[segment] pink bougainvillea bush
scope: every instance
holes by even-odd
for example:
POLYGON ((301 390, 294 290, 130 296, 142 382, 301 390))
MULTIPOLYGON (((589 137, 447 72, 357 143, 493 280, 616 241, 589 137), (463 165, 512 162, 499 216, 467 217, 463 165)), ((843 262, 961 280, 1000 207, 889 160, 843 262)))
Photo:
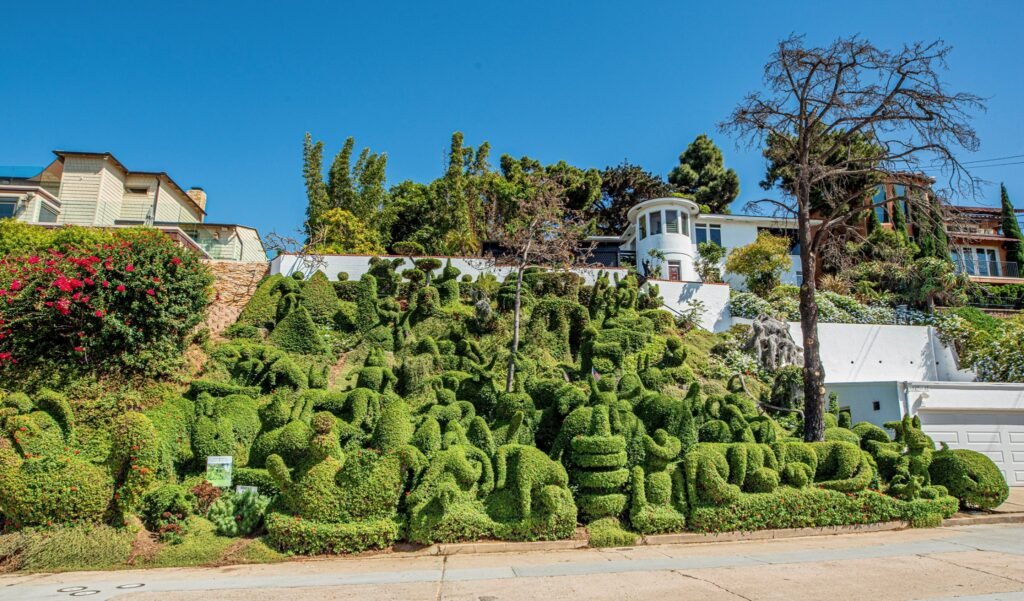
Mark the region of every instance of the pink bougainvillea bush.
POLYGON ((27 245, 25 251, 14 250, 0 258, 0 375, 13 376, 42 368, 57 373, 83 368, 101 373, 160 375, 174 364, 197 325, 202 322, 210 296, 211 275, 195 253, 180 247, 159 231, 139 228, 77 236, 54 233, 49 246, 27 245))

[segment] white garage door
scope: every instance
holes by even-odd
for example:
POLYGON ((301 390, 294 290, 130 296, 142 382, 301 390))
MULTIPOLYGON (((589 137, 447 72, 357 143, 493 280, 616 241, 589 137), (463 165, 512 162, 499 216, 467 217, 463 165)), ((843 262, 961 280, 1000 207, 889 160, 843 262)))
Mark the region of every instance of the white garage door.
POLYGON ((923 429, 936 443, 945 442, 952 448, 965 448, 984 453, 1001 469, 1010 486, 1024 486, 1024 411, 964 411, 950 410, 938 411, 922 408, 919 412, 923 429))

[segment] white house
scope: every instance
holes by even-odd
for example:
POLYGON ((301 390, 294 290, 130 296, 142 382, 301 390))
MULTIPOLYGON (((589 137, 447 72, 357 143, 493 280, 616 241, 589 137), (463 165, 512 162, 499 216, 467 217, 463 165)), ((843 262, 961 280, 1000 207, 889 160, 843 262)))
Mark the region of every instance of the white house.
MULTIPOLYGON (((799 284, 802 275, 799 248, 796 244, 796 221, 792 219, 744 215, 700 214, 698 205, 689 199, 678 197, 665 197, 646 200, 632 207, 627 214, 629 224, 621 236, 603 236, 590 238, 596 245, 594 260, 609 266, 635 265, 638 271, 650 279, 683 282, 702 283, 697 271, 698 245, 705 242, 713 242, 729 251, 754 242, 760 232, 765 231, 791 239, 790 256, 792 267, 782 278, 784 283, 799 284)), ((743 278, 726 274, 725 279, 733 288, 745 289, 743 278)))
POLYGON ((210 259, 252 262, 266 262, 266 254, 257 231, 253 228, 234 224, 205 223, 207 196, 202 188, 183 189, 165 172, 132 171, 110 153, 57 151, 55 159, 44 168, 0 168, 0 219, 9 218, 50 227, 66 224, 99 227, 122 227, 146 225, 162 230, 182 245, 193 249, 210 259))

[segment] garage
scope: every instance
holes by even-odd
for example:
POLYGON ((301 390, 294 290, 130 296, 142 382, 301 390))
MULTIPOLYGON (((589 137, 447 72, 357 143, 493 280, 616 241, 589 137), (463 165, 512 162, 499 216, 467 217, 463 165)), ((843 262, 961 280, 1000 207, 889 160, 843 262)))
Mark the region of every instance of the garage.
POLYGON ((963 448, 981 452, 989 457, 1003 473, 1009 486, 1024 486, 1024 387, 1016 384, 960 383, 911 383, 907 395, 912 411, 920 416, 923 430, 937 443, 944 442, 952 448, 963 448))

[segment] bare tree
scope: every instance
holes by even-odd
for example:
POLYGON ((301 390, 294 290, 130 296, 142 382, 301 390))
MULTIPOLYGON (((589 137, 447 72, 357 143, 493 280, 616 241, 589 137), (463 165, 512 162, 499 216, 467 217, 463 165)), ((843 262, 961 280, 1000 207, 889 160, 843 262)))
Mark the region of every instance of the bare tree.
MULTIPOLYGON (((874 208, 871 199, 879 182, 894 181, 928 168, 947 175, 952 188, 959 193, 976 193, 978 184, 955 157, 956 149, 975 151, 980 143, 970 121, 972 111, 985 109, 981 97, 968 93, 948 91, 939 77, 951 48, 943 42, 914 43, 894 51, 879 49, 859 37, 841 38, 826 47, 806 48, 802 36, 792 36, 780 42, 764 69, 765 91, 750 93, 719 128, 752 145, 767 143, 781 149, 785 173, 776 174, 787 197, 785 201, 763 200, 797 218, 803 276, 800 292, 800 310, 804 352, 805 440, 822 440, 824 431, 824 378, 817 331, 816 274, 820 254, 834 234, 848 229, 874 208), (821 219, 815 228, 811 219, 821 219)), ((922 217, 937 214, 934 208, 920 212, 922 217)), ((926 202, 909 194, 900 200, 926 202)))
POLYGON ((323 254, 315 250, 326 240, 326 227, 322 226, 315 228, 310 228, 307 221, 308 238, 304 243, 296 237, 272 231, 264 236, 264 247, 275 255, 290 254, 297 256, 293 267, 294 271, 301 271, 308 276, 314 272, 327 266, 327 262, 323 254))
POLYGON ((517 193, 518 201, 515 215, 508 217, 503 225, 497 232, 497 241, 505 260, 511 259, 516 277, 514 304, 513 331, 506 383, 506 391, 512 392, 520 335, 522 287, 524 272, 532 263, 548 268, 567 269, 579 262, 585 262, 591 251, 585 245, 585 238, 589 225, 581 213, 566 208, 566 189, 551 178, 540 175, 530 175, 517 193))

